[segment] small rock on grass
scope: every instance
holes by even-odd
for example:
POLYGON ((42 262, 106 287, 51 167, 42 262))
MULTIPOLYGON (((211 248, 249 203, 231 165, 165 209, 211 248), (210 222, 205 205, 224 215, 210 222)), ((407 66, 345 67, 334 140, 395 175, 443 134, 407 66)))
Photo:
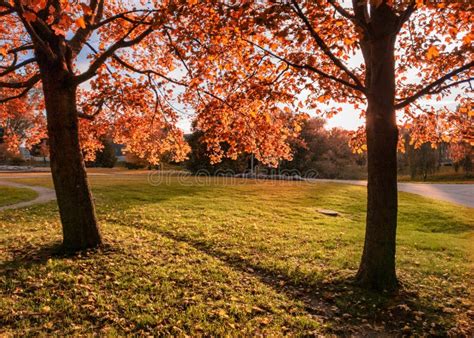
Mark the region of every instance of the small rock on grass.
POLYGON ((318 209, 317 211, 322 214, 335 217, 340 216, 340 213, 336 211, 325 209, 318 209))

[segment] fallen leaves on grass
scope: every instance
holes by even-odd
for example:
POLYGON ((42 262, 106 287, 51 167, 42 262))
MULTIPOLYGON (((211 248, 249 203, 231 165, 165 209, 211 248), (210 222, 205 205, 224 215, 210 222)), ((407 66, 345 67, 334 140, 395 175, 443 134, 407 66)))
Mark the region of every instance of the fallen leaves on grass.
POLYGON ((211 189, 179 186, 152 187, 132 181, 133 189, 127 189, 127 182, 100 182, 96 177, 99 215, 108 245, 101 249, 70 256, 59 254, 57 244, 61 240, 57 211, 51 204, 0 214, 0 255, 1 261, 0 334, 113 335, 141 334, 198 335, 305 335, 344 334, 469 335, 472 331, 473 314, 468 281, 472 278, 463 252, 470 218, 448 206, 439 206, 411 196, 400 198, 406 204, 401 215, 399 257, 399 275, 404 284, 401 293, 395 297, 374 295, 361 290, 351 283, 350 277, 354 275, 363 234, 363 192, 360 188, 326 185, 319 188, 284 185, 287 202, 282 206, 279 199, 282 187, 260 184, 231 187, 216 186, 211 189), (319 206, 340 211, 349 217, 335 218, 319 216, 306 212, 319 206), (426 214, 436 215, 431 222, 424 221, 426 214), (447 228, 455 232, 442 232, 447 228), (417 203, 418 208, 408 208, 417 203))

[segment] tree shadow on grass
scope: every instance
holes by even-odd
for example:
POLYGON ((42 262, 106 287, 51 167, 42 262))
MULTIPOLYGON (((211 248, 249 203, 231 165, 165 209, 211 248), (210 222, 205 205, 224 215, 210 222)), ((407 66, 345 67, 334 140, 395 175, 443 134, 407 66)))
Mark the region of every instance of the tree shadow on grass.
MULTIPOLYGON (((295 301, 303 304, 306 312, 314 317, 319 318, 322 323, 329 326, 325 329, 327 334, 346 335, 350 334, 361 335, 402 334, 421 335, 431 334, 445 335, 455 319, 452 314, 443 314, 440 318, 440 309, 434 300, 421 299, 416 293, 410 292, 403 288, 397 295, 380 295, 362 290, 355 285, 350 277, 341 277, 327 281, 316 279, 299 270, 289 273, 285 271, 270 268, 251 261, 236 254, 227 252, 202 239, 196 238, 149 226, 147 229, 172 240, 188 244, 193 248, 214 258, 242 273, 256 278, 269 287, 295 301)), ((108 246, 88 251, 89 255, 81 253, 73 254, 64 252, 59 241, 39 248, 29 245, 25 245, 8 251, 13 254, 13 259, 9 261, 0 263, 0 271, 7 279, 12 276, 20 269, 28 269, 38 265, 46 265, 49 259, 75 259, 90 258, 90 254, 105 255, 120 249, 113 246, 108 246)))
POLYGON ((48 245, 39 247, 34 246, 30 245, 26 245, 21 247, 10 248, 9 251, 13 256, 13 259, 0 263, 0 272, 5 273, 12 270, 16 270, 19 268, 29 268, 35 265, 42 265, 46 263, 50 258, 54 257, 58 257, 62 255, 62 247, 61 242, 55 242, 48 245))
POLYGON ((108 254, 117 250, 116 248, 108 244, 106 244, 94 249, 90 249, 86 251, 72 252, 65 249, 60 241, 56 241, 40 247, 31 245, 26 245, 21 247, 11 248, 8 251, 13 255, 13 259, 5 261, 0 263, 0 273, 1 273, 7 276, 12 273, 20 269, 28 269, 34 266, 47 264, 49 259, 63 259, 67 258, 78 259, 90 257, 90 254, 102 254, 100 255, 108 254))
POLYGON ((434 301, 423 299, 403 285, 397 293, 392 295, 375 293, 359 288, 351 276, 340 277, 329 281, 316 280, 298 270, 289 274, 283 271, 271 269, 255 263, 239 256, 214 247, 212 243, 161 229, 145 227, 149 230, 175 241, 183 242, 200 251, 219 260, 237 270, 243 273, 252 275, 268 286, 292 299, 303 303, 306 312, 321 319, 324 324, 329 324, 328 333, 337 334, 377 335, 382 334, 426 334, 445 335, 454 322, 454 315, 442 313, 442 323, 440 319, 441 308, 434 301), (444 323, 450 323, 447 327, 444 323))

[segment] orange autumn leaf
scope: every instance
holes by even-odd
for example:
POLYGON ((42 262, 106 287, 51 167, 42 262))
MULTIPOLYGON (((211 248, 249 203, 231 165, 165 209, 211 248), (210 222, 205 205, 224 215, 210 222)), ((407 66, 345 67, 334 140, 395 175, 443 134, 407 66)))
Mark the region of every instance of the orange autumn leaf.
POLYGON ((86 24, 84 18, 85 17, 81 17, 77 19, 76 20, 75 22, 77 26, 83 29, 87 28, 86 27, 86 24))
POLYGON ((439 51, 437 47, 433 45, 432 47, 431 45, 427 51, 426 56, 429 61, 435 57, 439 56, 439 51))
POLYGON ((48 2, 47 0, 37 0, 35 6, 32 8, 37 12, 45 8, 48 2))
POLYGON ((85 15, 89 15, 93 14, 93 13, 90 7, 87 5, 83 3, 80 4, 80 5, 84 14, 85 15))
POLYGON ((25 12, 23 15, 23 16, 27 22, 32 22, 36 21, 37 17, 35 13, 31 12, 25 12))

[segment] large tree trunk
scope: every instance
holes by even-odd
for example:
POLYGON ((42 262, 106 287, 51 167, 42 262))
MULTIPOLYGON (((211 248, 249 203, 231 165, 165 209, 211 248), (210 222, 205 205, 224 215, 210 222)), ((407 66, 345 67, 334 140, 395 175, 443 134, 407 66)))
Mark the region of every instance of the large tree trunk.
POLYGON ((61 69, 49 66, 45 70, 42 66, 43 86, 47 115, 47 119, 50 153, 51 168, 63 230, 63 245, 66 250, 79 250, 99 246, 102 241, 95 213, 95 209, 86 174, 85 166, 79 142, 78 115, 76 104, 76 86, 69 81, 70 77, 61 69))
POLYGON ((357 277, 358 282, 364 287, 377 290, 395 290, 398 285, 395 269, 396 236, 397 220, 397 150, 398 132, 394 107, 395 91, 394 49, 395 35, 390 24, 394 17, 383 4, 379 13, 372 13, 373 26, 379 34, 377 38, 365 41, 364 54, 367 68, 368 106, 366 117, 366 129, 368 152, 368 197, 365 241, 363 254, 357 277))

